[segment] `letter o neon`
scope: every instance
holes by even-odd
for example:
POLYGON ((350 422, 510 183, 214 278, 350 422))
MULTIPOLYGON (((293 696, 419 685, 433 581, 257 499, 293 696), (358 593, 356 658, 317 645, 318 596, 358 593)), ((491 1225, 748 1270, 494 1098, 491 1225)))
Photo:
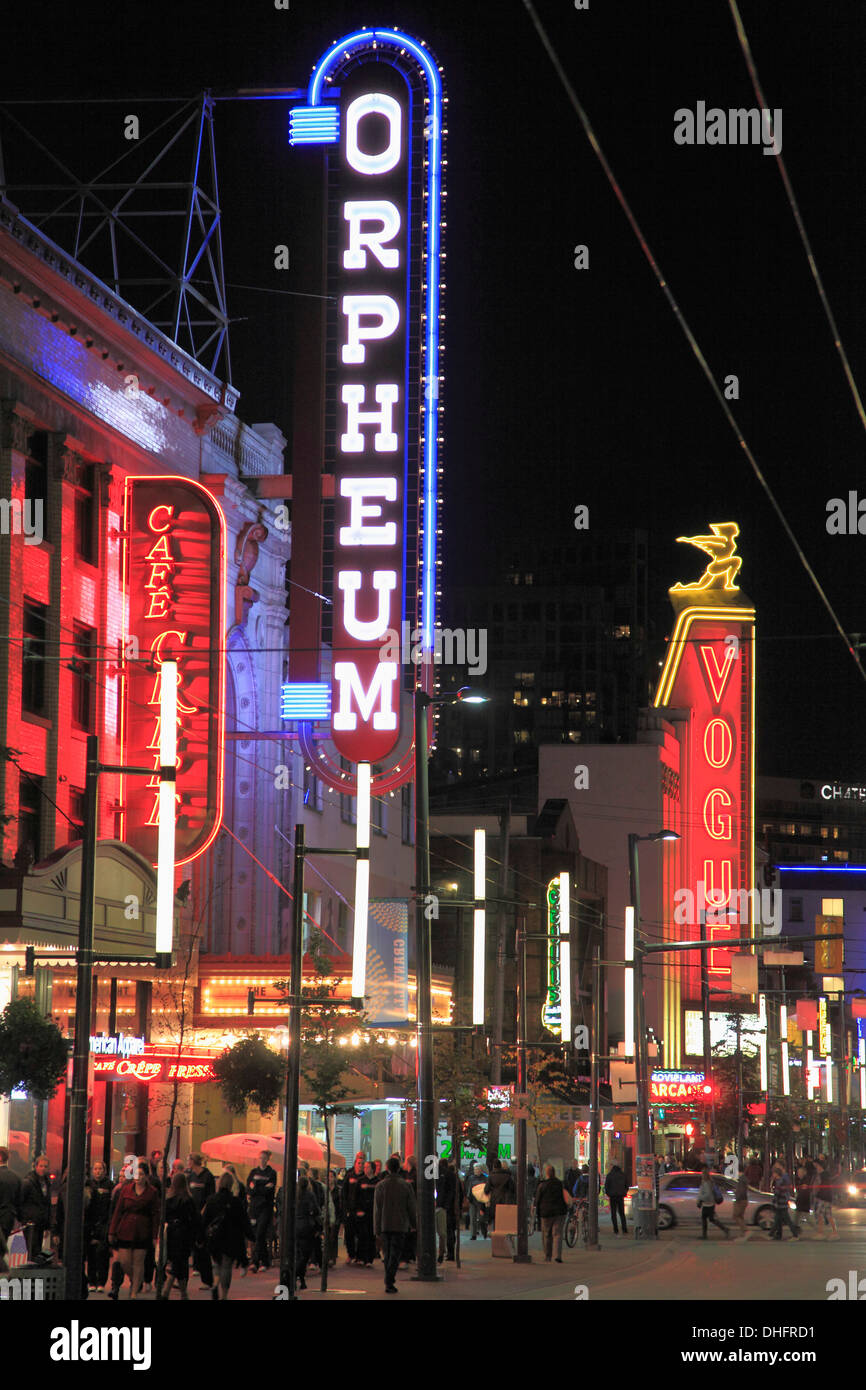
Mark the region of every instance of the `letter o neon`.
POLYGON ((346 111, 346 157, 351 167, 361 174, 370 175, 383 174, 395 168, 401 158, 402 148, 401 134, 402 112, 400 105, 393 97, 380 93, 369 93, 353 100, 346 111), (364 152, 358 146, 358 129, 364 117, 374 114, 384 116, 388 123, 388 144, 382 152, 373 156, 364 152))
POLYGON ((707 761, 713 768, 724 768, 730 761, 733 750, 733 736, 731 728, 727 721, 719 717, 714 717, 707 725, 704 736, 704 750, 707 761))

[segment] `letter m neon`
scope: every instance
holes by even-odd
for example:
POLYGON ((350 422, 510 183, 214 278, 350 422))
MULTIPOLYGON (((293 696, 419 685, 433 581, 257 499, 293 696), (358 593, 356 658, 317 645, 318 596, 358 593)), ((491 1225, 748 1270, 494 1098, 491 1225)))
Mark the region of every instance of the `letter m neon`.
POLYGON ((351 662, 335 662, 334 667, 334 677, 339 687, 339 703, 332 720, 334 731, 354 731, 357 726, 357 716, 351 708, 353 695, 362 720, 366 725, 372 720, 373 729, 383 731, 392 731, 397 729, 397 716, 392 706, 393 694, 398 672, 397 664, 393 662, 382 662, 377 666, 368 689, 364 690, 356 665, 351 662), (374 713, 374 707, 378 701, 380 708, 374 713))

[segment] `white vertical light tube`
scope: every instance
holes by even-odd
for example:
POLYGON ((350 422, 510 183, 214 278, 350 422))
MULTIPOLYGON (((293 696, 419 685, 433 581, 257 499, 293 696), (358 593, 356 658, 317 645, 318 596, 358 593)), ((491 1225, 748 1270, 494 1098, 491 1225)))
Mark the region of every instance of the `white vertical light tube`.
POLYGON ((785 1005, 780 1004, 780 1025, 782 1072, 782 1088, 784 1096, 790 1096, 789 1054, 787 1034, 787 1009, 785 1005))
POLYGON ((369 898, 369 859, 371 804, 371 763, 362 762, 357 765, 356 816, 356 866, 353 944, 352 997, 362 999, 365 993, 369 898))
POLYGON ((824 1059, 825 1073, 825 1098, 828 1103, 832 1103, 833 1099, 833 1065, 832 1054, 828 1054, 824 1059))
POLYGON ((570 873, 563 872, 559 874, 560 886, 560 954, 561 1040, 568 1045, 572 1045, 572 991, 570 949, 570 873))
POLYGON ((866 1109, 866 1039, 860 1038, 858 1044, 859 1071, 860 1093, 860 1105, 861 1109, 866 1109))
MULTIPOLYGON (((624 1054, 626 1058, 633 1058, 635 1050, 634 1013, 634 967, 628 963, 634 961, 634 906, 625 906, 625 949, 624 953, 626 964, 624 975, 624 1054)), ((600 1001, 595 1001, 595 1006, 600 1007, 600 1001)))
POLYGON ((486 915, 486 831, 477 827, 474 832, 474 877, 473 958, 473 992, 472 1025, 483 1025, 485 1005, 486 915))
POLYGON ((157 887, 156 916, 156 955, 171 956, 173 945, 176 817, 177 713, 177 662, 164 660, 160 666, 160 766, 158 822, 157 887))
POLYGON ((760 1087, 763 1092, 768 1092, 768 1060, 766 998, 765 994, 759 994, 759 1022, 761 1030, 759 1046, 760 1060, 760 1087))
POLYGON ((806 1036, 806 1085, 807 1099, 812 1101, 813 1097, 812 1093, 814 1088, 813 1067, 812 1031, 807 1029, 805 1036, 806 1036))

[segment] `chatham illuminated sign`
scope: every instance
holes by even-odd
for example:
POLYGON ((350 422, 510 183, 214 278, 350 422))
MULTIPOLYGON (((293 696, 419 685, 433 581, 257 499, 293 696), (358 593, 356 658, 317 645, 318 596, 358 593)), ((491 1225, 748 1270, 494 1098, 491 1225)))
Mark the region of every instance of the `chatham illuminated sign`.
MULTIPOLYGON (((739 919, 733 907, 747 902, 746 913, 752 914, 752 896, 741 891, 754 888, 754 610, 736 585, 742 561, 735 551, 739 529, 735 522, 711 523, 709 535, 677 538, 702 550, 711 560, 698 582, 676 585, 669 591, 677 616, 654 705, 692 711, 680 774, 681 851, 682 881, 676 888, 689 888, 693 901, 706 905, 707 937, 721 946, 708 952, 708 972, 718 986, 731 978, 730 955, 720 948, 726 938, 753 934, 750 916, 739 919)), ((690 953, 684 973, 683 997, 695 1000, 700 995, 700 960, 690 953)), ((694 934, 697 923, 689 922, 682 931, 694 934)))
POLYGON ((221 510, 209 492, 195 481, 172 477, 127 477, 124 504, 124 624, 121 715, 122 764, 153 768, 153 777, 126 777, 121 794, 122 838, 155 864, 157 857, 160 767, 160 707, 163 661, 177 662, 176 862, 180 866, 201 854, 213 840, 221 821, 224 711, 224 643, 225 527, 221 510))
MULTIPOLYGON (((289 137, 293 147, 324 145, 328 164, 328 326, 326 358, 326 468, 334 471, 333 583, 330 670, 330 736, 336 751, 351 763, 384 763, 401 739, 401 702, 405 681, 393 639, 406 618, 419 635, 422 653, 434 647, 440 459, 440 248, 443 96, 440 70, 424 44, 395 29, 363 29, 335 43, 314 67, 305 103, 291 110, 289 137)), ((317 772, 336 786, 345 774, 318 751, 317 772)), ((432 662, 423 660, 410 674, 427 686, 432 678, 432 662)), ((298 708, 328 708, 320 687, 311 687, 318 703, 306 699, 298 708)), ((399 776, 387 776, 389 787, 413 775, 409 758, 399 776)))

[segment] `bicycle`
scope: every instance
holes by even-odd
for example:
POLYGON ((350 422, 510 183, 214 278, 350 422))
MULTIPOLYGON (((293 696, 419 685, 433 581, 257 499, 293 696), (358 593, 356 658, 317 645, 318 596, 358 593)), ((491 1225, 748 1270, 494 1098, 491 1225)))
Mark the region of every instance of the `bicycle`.
POLYGON ((574 1199, 566 1216, 564 1230, 565 1243, 569 1249, 573 1248, 579 1241, 584 1247, 588 1247, 589 1240, 588 1217, 588 1198, 583 1197, 574 1199))

